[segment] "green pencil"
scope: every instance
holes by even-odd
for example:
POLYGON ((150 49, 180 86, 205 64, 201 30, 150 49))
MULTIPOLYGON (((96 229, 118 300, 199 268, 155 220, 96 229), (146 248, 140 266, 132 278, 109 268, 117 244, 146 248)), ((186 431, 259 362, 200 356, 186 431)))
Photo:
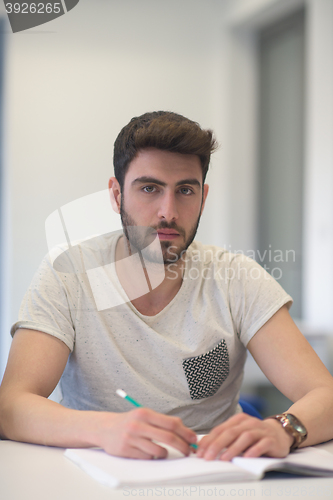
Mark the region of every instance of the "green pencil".
MULTIPOLYGON (((125 399, 133 405, 133 406, 138 407, 143 407, 143 406, 127 394, 126 392, 121 389, 117 389, 115 393, 124 399, 125 399)), ((189 445, 194 449, 198 449, 198 445, 193 443, 189 445)))

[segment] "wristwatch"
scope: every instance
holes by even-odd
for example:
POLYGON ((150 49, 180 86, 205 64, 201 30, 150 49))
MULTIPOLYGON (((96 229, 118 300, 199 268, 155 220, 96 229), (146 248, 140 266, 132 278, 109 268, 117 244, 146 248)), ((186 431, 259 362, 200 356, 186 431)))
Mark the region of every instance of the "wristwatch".
POLYGON ((290 413, 285 412, 285 413, 274 415, 266 418, 272 418, 278 420, 282 425, 286 432, 294 438, 294 442, 291 446, 290 451, 298 448, 301 443, 307 438, 307 431, 305 427, 302 423, 297 417, 290 413))

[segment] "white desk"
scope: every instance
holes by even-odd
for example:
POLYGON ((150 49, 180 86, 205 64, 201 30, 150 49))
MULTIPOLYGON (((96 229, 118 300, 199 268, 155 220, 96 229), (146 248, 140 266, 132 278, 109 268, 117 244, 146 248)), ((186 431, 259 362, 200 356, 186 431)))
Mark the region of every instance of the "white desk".
MULTIPOLYGON (((241 483, 223 483, 206 485, 153 487, 121 490, 114 490, 101 485, 91 478, 74 464, 63 456, 63 449, 5 441, 0 441, 0 500, 102 500, 146 498, 163 499, 171 497, 186 497, 194 500, 210 498, 218 499, 233 498, 278 500, 285 499, 322 499, 333 500, 333 478, 287 477, 282 477, 267 478, 261 481, 241 483)), ((333 453, 333 441, 319 446, 333 453)))

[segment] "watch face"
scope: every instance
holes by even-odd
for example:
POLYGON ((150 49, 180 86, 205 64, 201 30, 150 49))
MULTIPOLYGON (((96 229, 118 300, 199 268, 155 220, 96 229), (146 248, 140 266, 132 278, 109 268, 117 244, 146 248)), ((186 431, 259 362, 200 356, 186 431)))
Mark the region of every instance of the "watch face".
POLYGON ((286 414, 286 417, 291 425, 298 433, 302 435, 306 435, 307 433, 306 429, 303 425, 294 415, 290 414, 286 414))

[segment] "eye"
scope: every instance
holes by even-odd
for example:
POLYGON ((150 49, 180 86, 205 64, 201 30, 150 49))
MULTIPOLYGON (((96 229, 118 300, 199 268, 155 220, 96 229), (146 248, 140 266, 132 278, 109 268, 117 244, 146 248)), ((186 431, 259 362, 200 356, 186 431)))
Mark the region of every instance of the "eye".
POLYGON ((145 192, 148 193, 152 193, 157 189, 155 188, 157 187, 153 186, 149 185, 151 186, 145 186, 141 189, 145 192))
POLYGON ((192 189, 191 189, 187 187, 182 187, 180 190, 181 193, 185 195, 189 195, 193 193, 192 189))

